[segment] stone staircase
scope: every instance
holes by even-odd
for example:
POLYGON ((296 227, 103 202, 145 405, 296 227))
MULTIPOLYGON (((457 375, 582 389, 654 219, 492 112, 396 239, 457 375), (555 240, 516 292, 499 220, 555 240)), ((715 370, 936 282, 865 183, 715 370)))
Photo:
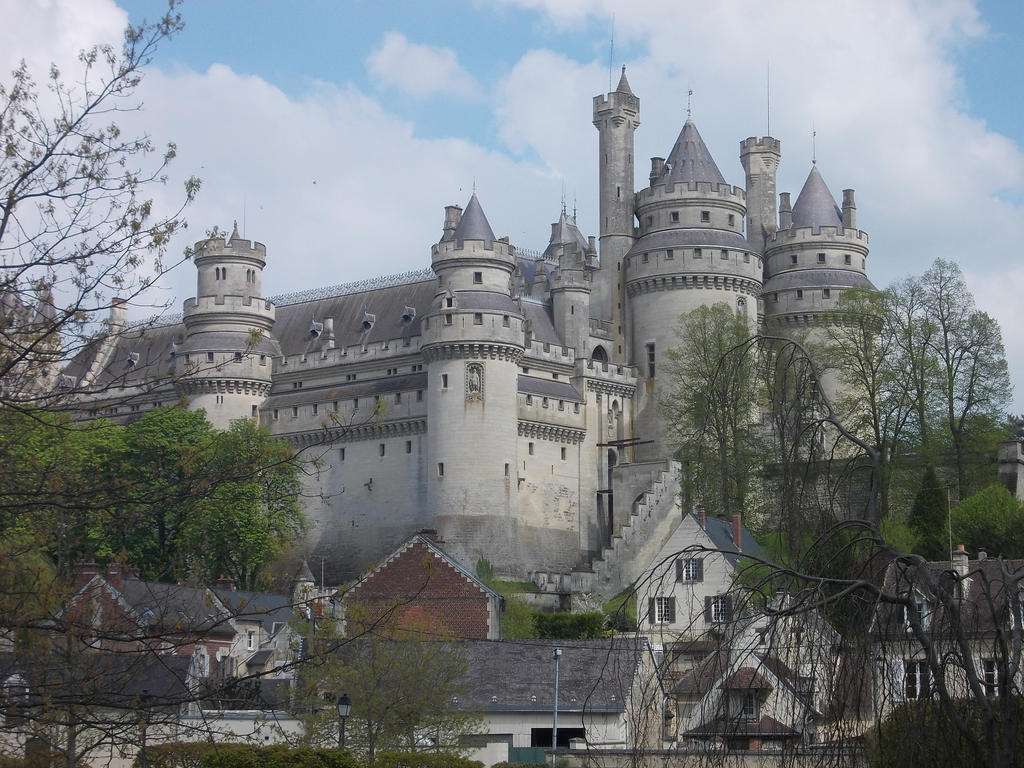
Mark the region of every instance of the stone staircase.
POLYGON ((664 468, 611 540, 610 546, 604 548, 600 556, 592 561, 590 570, 574 570, 571 574, 571 589, 573 593, 589 593, 605 601, 633 583, 646 569, 681 522, 682 510, 679 496, 681 467, 678 461, 666 460, 664 468))

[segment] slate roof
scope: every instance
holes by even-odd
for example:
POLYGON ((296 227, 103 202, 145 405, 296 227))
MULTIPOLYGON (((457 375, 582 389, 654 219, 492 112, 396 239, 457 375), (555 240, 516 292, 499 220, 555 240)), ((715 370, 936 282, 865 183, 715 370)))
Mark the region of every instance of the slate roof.
POLYGON ((473 193, 454 232, 454 238, 460 248, 464 240, 483 240, 486 248, 491 248, 495 237, 490 225, 485 216, 475 193, 473 193))
POLYGON ((87 598, 92 590, 108 587, 121 595, 127 605, 141 621, 150 626, 177 633, 220 633, 233 636, 234 630, 230 624, 230 613, 215 599, 210 591, 201 587, 144 581, 134 578, 124 578, 119 590, 101 576, 97 576, 84 586, 71 600, 81 597, 87 598))
POLYGON ((822 226, 842 227, 842 214, 829 190, 816 165, 813 165, 792 209, 792 227, 812 227, 816 229, 822 226))
POLYGON ((655 183, 672 183, 709 182, 714 185, 727 183, 722 175, 692 120, 687 119, 667 159, 662 175, 655 183))
POLYGON ((834 287, 840 289, 850 287, 874 288, 872 282, 862 273, 854 270, 834 269, 798 269, 783 271, 772 276, 764 284, 763 291, 767 293, 777 290, 784 290, 797 288, 834 287))
POLYGON ((588 242, 579 229, 574 221, 568 217, 565 210, 563 209, 557 222, 553 224, 549 243, 544 252, 544 257, 552 257, 559 248, 564 245, 574 243, 579 247, 581 254, 585 252, 588 246, 588 242))
POLYGON ((623 64, 620 79, 616 88, 616 92, 633 95, 633 93, 626 77, 626 68, 623 64))
POLYGON ((705 530, 713 542, 715 549, 720 550, 728 562, 735 568, 739 563, 741 556, 747 556, 767 561, 767 555, 750 532, 745 526, 741 526, 741 548, 737 549, 733 539, 732 521, 720 519, 716 517, 708 517, 706 523, 705 530))
POLYGON ((749 242, 740 234, 727 230, 708 228, 677 228, 660 230, 646 234, 639 238, 629 250, 629 254, 680 247, 697 247, 724 248, 732 250, 751 251, 749 242))
POLYGON ((574 402, 583 402, 584 398, 572 385, 566 382, 520 374, 518 378, 518 392, 574 402))
POLYGON ((275 594, 242 590, 217 588, 213 590, 216 595, 227 607, 233 617, 247 621, 258 621, 263 629, 268 635, 273 633, 275 625, 287 624, 295 618, 292 602, 290 598, 275 594))

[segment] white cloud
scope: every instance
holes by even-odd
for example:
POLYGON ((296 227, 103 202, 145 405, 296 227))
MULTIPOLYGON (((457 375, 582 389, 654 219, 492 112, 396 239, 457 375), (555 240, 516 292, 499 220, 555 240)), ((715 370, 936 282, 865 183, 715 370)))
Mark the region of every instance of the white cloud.
POLYGON ((479 89, 470 74, 459 65, 456 54, 452 49, 413 43, 399 32, 391 31, 386 34, 381 43, 367 58, 367 68, 372 77, 379 83, 399 90, 418 98, 439 94, 446 94, 463 97, 475 95, 479 89))

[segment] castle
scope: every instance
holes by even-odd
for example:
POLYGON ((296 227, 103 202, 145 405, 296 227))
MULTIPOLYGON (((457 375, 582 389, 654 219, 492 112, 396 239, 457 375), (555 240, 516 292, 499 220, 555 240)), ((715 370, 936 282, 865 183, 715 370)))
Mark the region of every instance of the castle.
POLYGON ((634 133, 640 123, 640 104, 623 71, 615 91, 593 98, 593 122, 599 134, 600 238, 585 237, 563 208, 543 254, 531 254, 496 236, 475 193, 464 209, 448 205, 428 270, 269 300, 262 297, 267 248, 233 234, 198 242, 193 258, 198 273, 197 296, 185 302, 181 321, 128 329, 123 307, 114 306, 106 339, 75 359, 64 372, 87 391, 78 404, 89 415, 128 419, 142 410, 182 400, 222 428, 235 419, 252 418, 321 458, 306 487, 310 561, 323 564, 328 584, 355 576, 418 529, 437 529, 451 554, 470 567, 486 557, 498 572, 578 591, 614 592, 641 573, 680 520, 679 474, 657 408, 670 386, 662 363, 682 312, 724 302, 756 329, 768 322, 781 327, 812 326, 832 310, 844 288, 866 285, 867 235, 857 229, 853 190, 844 190, 840 209, 815 166, 794 204, 775 189, 781 142, 768 136, 739 143, 746 188, 729 186, 689 118, 666 158, 652 158, 648 186, 635 192, 634 133))

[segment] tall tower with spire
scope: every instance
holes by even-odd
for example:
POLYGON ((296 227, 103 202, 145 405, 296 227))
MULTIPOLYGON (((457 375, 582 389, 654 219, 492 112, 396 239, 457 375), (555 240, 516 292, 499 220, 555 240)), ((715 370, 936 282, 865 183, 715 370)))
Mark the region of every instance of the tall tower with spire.
POLYGON ((622 259, 634 242, 634 132, 640 123, 640 102, 630 89, 624 66, 616 91, 593 97, 593 123, 599 132, 600 252, 601 268, 593 285, 592 314, 610 338, 608 356, 615 361, 626 361, 629 355, 625 312, 625 284, 622 272, 622 259))
POLYGON ((758 138, 750 137, 740 143, 740 158, 745 172, 746 188, 746 231, 748 240, 755 251, 763 254, 766 241, 777 231, 776 196, 776 174, 781 158, 781 146, 779 140, 768 136, 758 138))

